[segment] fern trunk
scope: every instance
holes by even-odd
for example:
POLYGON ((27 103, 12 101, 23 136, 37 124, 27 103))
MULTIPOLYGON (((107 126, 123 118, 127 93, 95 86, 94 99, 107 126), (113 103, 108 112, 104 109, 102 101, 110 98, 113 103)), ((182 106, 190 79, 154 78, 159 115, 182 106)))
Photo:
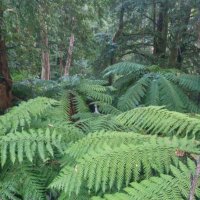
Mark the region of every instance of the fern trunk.
POLYGON ((190 188, 189 200, 194 200, 195 198, 195 190, 197 189, 198 181, 200 174, 200 156, 197 161, 197 164, 195 173, 193 177, 192 176, 191 190, 190 188))

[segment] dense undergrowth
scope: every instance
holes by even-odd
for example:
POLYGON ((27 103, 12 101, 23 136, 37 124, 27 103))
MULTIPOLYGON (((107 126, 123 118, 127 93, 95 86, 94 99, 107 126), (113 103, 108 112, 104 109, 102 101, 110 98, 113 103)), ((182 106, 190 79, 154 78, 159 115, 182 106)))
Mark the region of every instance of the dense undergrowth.
MULTIPOLYGON (((200 152, 200 124, 198 96, 200 91, 200 77, 196 75, 190 75, 168 70, 161 70, 157 67, 150 67, 132 63, 119 63, 105 70, 105 77, 115 75, 113 85, 109 86, 105 80, 92 80, 75 76, 56 81, 44 82, 34 81, 29 85, 24 82, 14 86, 16 93, 21 94, 20 98, 25 100, 30 99, 26 102, 20 102, 18 106, 12 108, 4 115, 0 116, 0 161, 1 165, 0 174, 0 198, 4 200, 30 199, 35 200, 44 199, 75 200, 99 199, 116 200, 147 200, 151 199, 158 200, 177 200, 188 199, 191 188, 192 177, 195 173, 197 159, 200 152)), ((199 181, 195 191, 195 198, 200 199, 199 181)))

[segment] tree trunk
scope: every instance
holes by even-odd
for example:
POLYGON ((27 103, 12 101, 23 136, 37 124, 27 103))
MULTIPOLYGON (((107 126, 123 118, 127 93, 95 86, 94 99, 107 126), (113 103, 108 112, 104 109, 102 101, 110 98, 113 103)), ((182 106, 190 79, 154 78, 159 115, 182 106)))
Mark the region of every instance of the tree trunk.
POLYGON ((176 23, 175 26, 176 27, 180 27, 177 31, 176 29, 173 39, 172 44, 170 48, 169 63, 168 62, 169 67, 175 67, 181 69, 182 64, 184 59, 183 54, 185 50, 184 38, 187 32, 187 27, 189 23, 191 12, 191 7, 189 3, 191 2, 187 1, 185 2, 181 1, 180 6, 180 10, 184 10, 185 11, 184 15, 184 19, 180 14, 177 25, 176 23))
MULTIPOLYGON (((165 2, 161 2, 160 5, 158 17, 158 19, 156 23, 156 31, 154 41, 154 54, 155 56, 164 58, 166 53, 167 41, 168 29, 169 19, 168 12, 169 8, 168 1, 166 0, 165 2)), ((156 9, 156 5, 154 1, 154 9, 156 9)))
POLYGON ((0 110, 3 111, 5 110, 11 106, 12 96, 12 82, 8 67, 8 63, 7 56, 6 47, 2 29, 3 29, 3 10, 1 4, 0 7, 0 110))
POLYGON ((45 29, 42 33, 42 46, 43 44, 42 49, 42 68, 41 79, 44 80, 50 80, 50 62, 49 51, 48 40, 48 36, 47 29, 45 29))
POLYGON ((199 47, 200 49, 200 14, 199 12, 198 17, 196 24, 196 30, 198 35, 197 44, 196 44, 198 49, 199 47))
MULTIPOLYGON (((120 9, 119 24, 118 29, 115 34, 112 40, 113 45, 115 43, 117 43, 117 42, 121 36, 123 32, 124 26, 124 16, 125 10, 124 5, 122 2, 121 11, 120 9)), ((110 65, 112 65, 116 63, 116 59, 115 52, 113 52, 113 54, 111 56, 110 61, 110 65)), ((108 78, 108 81, 109 85, 112 85, 113 81, 113 77, 111 74, 108 78)))
POLYGON ((63 75, 64 68, 63 64, 63 60, 62 49, 60 49, 59 54, 59 59, 60 73, 60 77, 64 76, 63 75))
POLYGON ((74 35, 72 32, 70 39, 68 51, 68 54, 65 67, 64 70, 64 75, 67 76, 69 75, 69 71, 71 66, 72 58, 73 51, 74 47, 75 37, 74 39, 74 35))

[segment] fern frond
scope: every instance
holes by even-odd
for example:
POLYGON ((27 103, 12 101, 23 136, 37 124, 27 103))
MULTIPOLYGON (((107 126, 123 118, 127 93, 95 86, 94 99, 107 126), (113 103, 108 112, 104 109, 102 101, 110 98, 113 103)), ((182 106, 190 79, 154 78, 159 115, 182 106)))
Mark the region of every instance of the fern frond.
POLYGON ((64 152, 75 158, 80 157, 89 152, 95 152, 102 151, 103 147, 108 147, 108 146, 112 148, 120 147, 122 145, 135 144, 137 145, 149 141, 150 137, 145 135, 138 134, 131 132, 114 132, 110 131, 108 132, 102 131, 98 131, 100 132, 92 133, 90 134, 75 143, 69 148, 64 152))
MULTIPOLYGON (((119 122, 114 119, 112 115, 104 115, 93 113, 95 114, 90 115, 90 117, 88 118, 84 118, 76 122, 75 125, 85 132, 88 133, 94 132, 102 130, 109 130, 118 131, 123 130, 123 128, 119 122)), ((84 114, 83 116, 85 116, 84 114)))
POLYGON ((162 107, 151 106, 149 107, 143 107, 134 109, 125 113, 120 114, 117 118, 116 118, 118 122, 125 126, 129 126, 128 127, 132 126, 149 131, 154 134, 171 135, 179 135, 183 137, 187 135, 191 137, 196 137, 194 138, 199 139, 200 127, 200 120, 196 118, 194 118, 186 114, 179 113, 167 110, 162 107))
POLYGON ((187 152, 199 152, 198 148, 191 145, 191 141, 172 139, 174 140, 164 139, 157 139, 153 138, 150 142, 140 145, 128 145, 113 149, 108 147, 101 152, 95 153, 89 153, 84 156, 76 161, 76 164, 72 167, 67 166, 62 169, 59 176, 51 183, 50 187, 56 189, 61 190, 70 195, 72 192, 76 192, 78 194, 82 185, 87 185, 88 189, 96 191, 102 190, 104 192, 109 189, 116 188, 119 190, 125 185, 129 184, 131 180, 141 180, 141 171, 144 177, 149 177, 157 171, 158 173, 169 172, 171 163, 177 164, 179 159, 176 154, 177 149, 187 152))
POLYGON ((150 81, 148 76, 144 76, 139 80, 131 87, 127 90, 125 94, 121 97, 120 98, 118 102, 118 108, 123 111, 126 111, 132 109, 136 107, 140 104, 141 100, 145 95, 145 93, 149 84, 149 80, 150 81))
POLYGON ((146 67, 143 65, 135 63, 127 62, 122 62, 115 64, 107 68, 106 69, 104 72, 104 77, 107 77, 111 75, 122 75, 129 74, 130 72, 134 73, 140 71, 144 71, 146 67))
POLYGON ((46 193, 45 184, 45 177, 42 176, 39 170, 34 169, 34 167, 26 165, 21 165, 21 170, 20 168, 21 174, 19 171, 19 175, 21 175, 20 180, 21 178, 21 188, 20 189, 24 200, 36 200, 34 199, 41 200, 45 200, 46 198, 46 196, 45 191, 46 193))
POLYGON ((178 76, 179 84, 182 87, 191 91, 198 92, 200 92, 200 76, 198 75, 182 74, 178 76))
POLYGON ((74 92, 73 95, 74 93, 74 103, 76 108, 76 112, 79 113, 89 112, 89 110, 88 106, 87 106, 85 101, 84 100, 82 96, 74 92))
POLYGON ((16 196, 19 194, 17 186, 17 184, 12 182, 12 180, 10 181, 4 182, 0 181, 0 199, 5 200, 19 200, 21 199, 16 196))
POLYGON ((31 123, 31 118, 36 118, 47 111, 47 110, 51 108, 52 105, 58 103, 55 100, 43 97, 37 97, 37 98, 29 100, 28 102, 22 102, 19 106, 12 108, 9 112, 2 116, 0 116, 0 135, 4 134, 8 132, 13 132, 18 130, 19 127, 22 130, 25 126, 29 127, 31 123))
POLYGON ((90 198, 93 200, 103 199, 108 200, 142 200, 147 200, 151 199, 158 200, 162 199, 165 200, 182 200, 188 198, 188 196, 190 188, 190 182, 191 170, 194 171, 194 167, 193 169, 188 168, 187 166, 180 162, 179 164, 181 168, 181 170, 173 166, 171 166, 171 168, 172 172, 176 172, 172 175, 167 175, 161 174, 160 177, 153 177, 147 180, 145 180, 139 183, 135 182, 131 183, 129 187, 125 188, 123 193, 118 193, 105 195, 104 198, 100 198, 96 197, 90 198))
POLYGON ((130 73, 125 76, 123 76, 117 79, 113 84, 114 87, 121 91, 122 91, 127 88, 133 83, 136 82, 140 77, 141 79, 141 76, 139 72, 132 72, 134 73, 130 73))
POLYGON ((8 158, 10 158, 13 163, 15 163, 17 159, 20 163, 24 160, 24 156, 30 161, 32 162, 35 155, 38 154, 43 161, 47 158, 46 155, 47 153, 52 156, 53 156, 53 147, 55 147, 61 152, 63 152, 62 145, 62 138, 60 134, 57 134, 55 131, 51 132, 48 128, 46 131, 40 130, 30 130, 27 132, 25 131, 7 134, 6 136, 2 136, 0 139, 1 159, 1 164, 3 167, 5 163, 8 158))
POLYGON ((165 77, 161 75, 159 79, 160 94, 160 98, 162 105, 166 105, 169 109, 177 111, 181 111, 180 112, 184 110, 184 105, 182 100, 178 94, 177 90, 179 90, 176 85, 175 86, 172 82, 168 81, 165 77))
POLYGON ((157 79, 153 79, 151 82, 149 89, 146 95, 145 102, 146 105, 159 105, 160 103, 160 94, 158 81, 157 79))
POLYGON ((113 106, 109 104, 101 102, 94 102, 94 105, 95 103, 98 107, 99 112, 104 114, 108 114, 117 115, 121 113, 122 112, 113 106))

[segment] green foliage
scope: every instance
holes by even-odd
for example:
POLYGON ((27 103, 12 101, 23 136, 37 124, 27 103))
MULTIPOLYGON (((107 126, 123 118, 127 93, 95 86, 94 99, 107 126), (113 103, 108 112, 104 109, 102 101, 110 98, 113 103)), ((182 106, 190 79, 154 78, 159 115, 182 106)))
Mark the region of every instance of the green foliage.
POLYGON ((116 92, 117 100, 117 108, 123 111, 129 110, 141 105, 155 105, 159 106, 164 105, 169 109, 181 112, 190 112, 199 113, 199 107, 195 98, 194 92, 199 92, 199 81, 200 79, 198 75, 180 74, 171 73, 167 70, 163 70, 159 68, 156 72, 152 67, 148 67, 143 66, 133 63, 122 62, 109 67, 104 71, 105 76, 112 75, 121 75, 116 80, 113 85, 113 86, 117 88, 116 92))
POLYGON ((147 199, 155 196, 171 198, 171 194, 180 199, 182 194, 186 196, 190 185, 190 180, 183 166, 194 166, 191 161, 185 162, 190 158, 194 158, 200 154, 198 133, 200 129, 198 115, 193 116, 166 110, 162 107, 153 106, 136 108, 130 111, 123 113, 110 104, 103 96, 108 90, 98 81, 83 81, 72 78, 69 82, 65 82, 64 86, 67 90, 68 98, 57 101, 41 97, 25 102, 14 108, 4 115, 2 119, 14 117, 11 113, 15 113, 15 125, 8 123, 0 139, 0 146, 2 171, 0 173, 5 174, 5 178, 0 181, 2 185, 2 197, 13 200, 18 198, 29 199, 45 199, 47 195, 52 196, 56 199, 89 199, 96 195, 100 198, 107 193, 104 198, 131 198, 130 194, 137 198, 141 196, 147 199), (86 88, 89 83, 91 92, 96 91, 99 95, 103 94, 101 99, 93 99, 92 103, 97 105, 98 112, 94 113, 89 112, 86 101, 92 97, 86 88), (72 115, 66 115, 67 106, 62 110, 63 102, 71 109, 73 104, 76 112, 72 115), (19 116, 26 110, 28 121, 21 125, 19 116), (9 179, 14 181, 8 188, 7 184, 9 179), (66 116, 70 116, 71 120, 66 120, 66 116), (19 179, 20 185, 14 183, 19 179), (174 192, 168 193, 174 187, 174 192), (69 101, 71 97, 73 101, 69 101))
POLYGON ((0 139, 1 153, 1 163, 2 167, 5 163, 8 157, 9 157, 14 164, 17 158, 20 163, 24 160, 24 156, 25 156, 29 159, 28 160, 32 162, 34 157, 37 152, 42 160, 46 160, 47 158, 46 154, 48 153, 49 155, 53 156, 53 147, 57 147, 62 153, 62 137, 55 132, 51 132, 48 128, 45 132, 41 130, 29 130, 29 132, 24 131, 20 132, 17 132, 13 134, 11 133, 1 137, 0 139), (8 156, 8 151, 10 155, 8 156))
MULTIPOLYGON (((117 199, 122 200, 130 200, 132 199, 137 200, 141 199, 146 200, 153 199, 158 200, 162 199, 169 200, 174 199, 178 200, 187 199, 190 187, 189 183, 188 185, 188 179, 189 181, 191 175, 191 171, 194 171, 194 163, 191 168, 185 165, 180 162, 179 164, 180 169, 177 168, 173 166, 171 166, 171 171, 172 175, 166 175, 162 174, 158 177, 153 177, 149 179, 143 181, 139 183, 135 182, 131 183, 129 187, 125 188, 123 193, 119 193, 107 195, 106 194, 104 198, 93 197, 92 200, 98 200, 102 199, 111 200, 117 199)), ((197 195, 198 195, 197 200, 199 196, 199 189, 197 195)), ((193 161, 188 161, 191 162, 193 161)))
POLYGON ((149 106, 151 107, 147 107, 137 108, 133 110, 123 113, 118 116, 117 115, 117 120, 121 123, 126 126, 133 126, 139 129, 140 129, 146 130, 147 134, 149 132, 151 133, 165 136, 178 135, 182 137, 188 136, 192 138, 195 138, 199 140, 200 122, 196 115, 187 115, 166 110, 161 107, 149 106))
POLYGON ((21 130, 25 127, 30 127, 32 120, 32 118, 36 118, 40 116, 45 113, 48 109, 50 109, 53 104, 55 105, 56 103, 56 101, 52 99, 50 99, 43 97, 38 97, 38 98, 30 100, 30 101, 21 103, 20 106, 12 108, 9 112, 2 116, 0 116, 0 135, 7 134, 5 133, 17 131, 18 129, 21 130))

